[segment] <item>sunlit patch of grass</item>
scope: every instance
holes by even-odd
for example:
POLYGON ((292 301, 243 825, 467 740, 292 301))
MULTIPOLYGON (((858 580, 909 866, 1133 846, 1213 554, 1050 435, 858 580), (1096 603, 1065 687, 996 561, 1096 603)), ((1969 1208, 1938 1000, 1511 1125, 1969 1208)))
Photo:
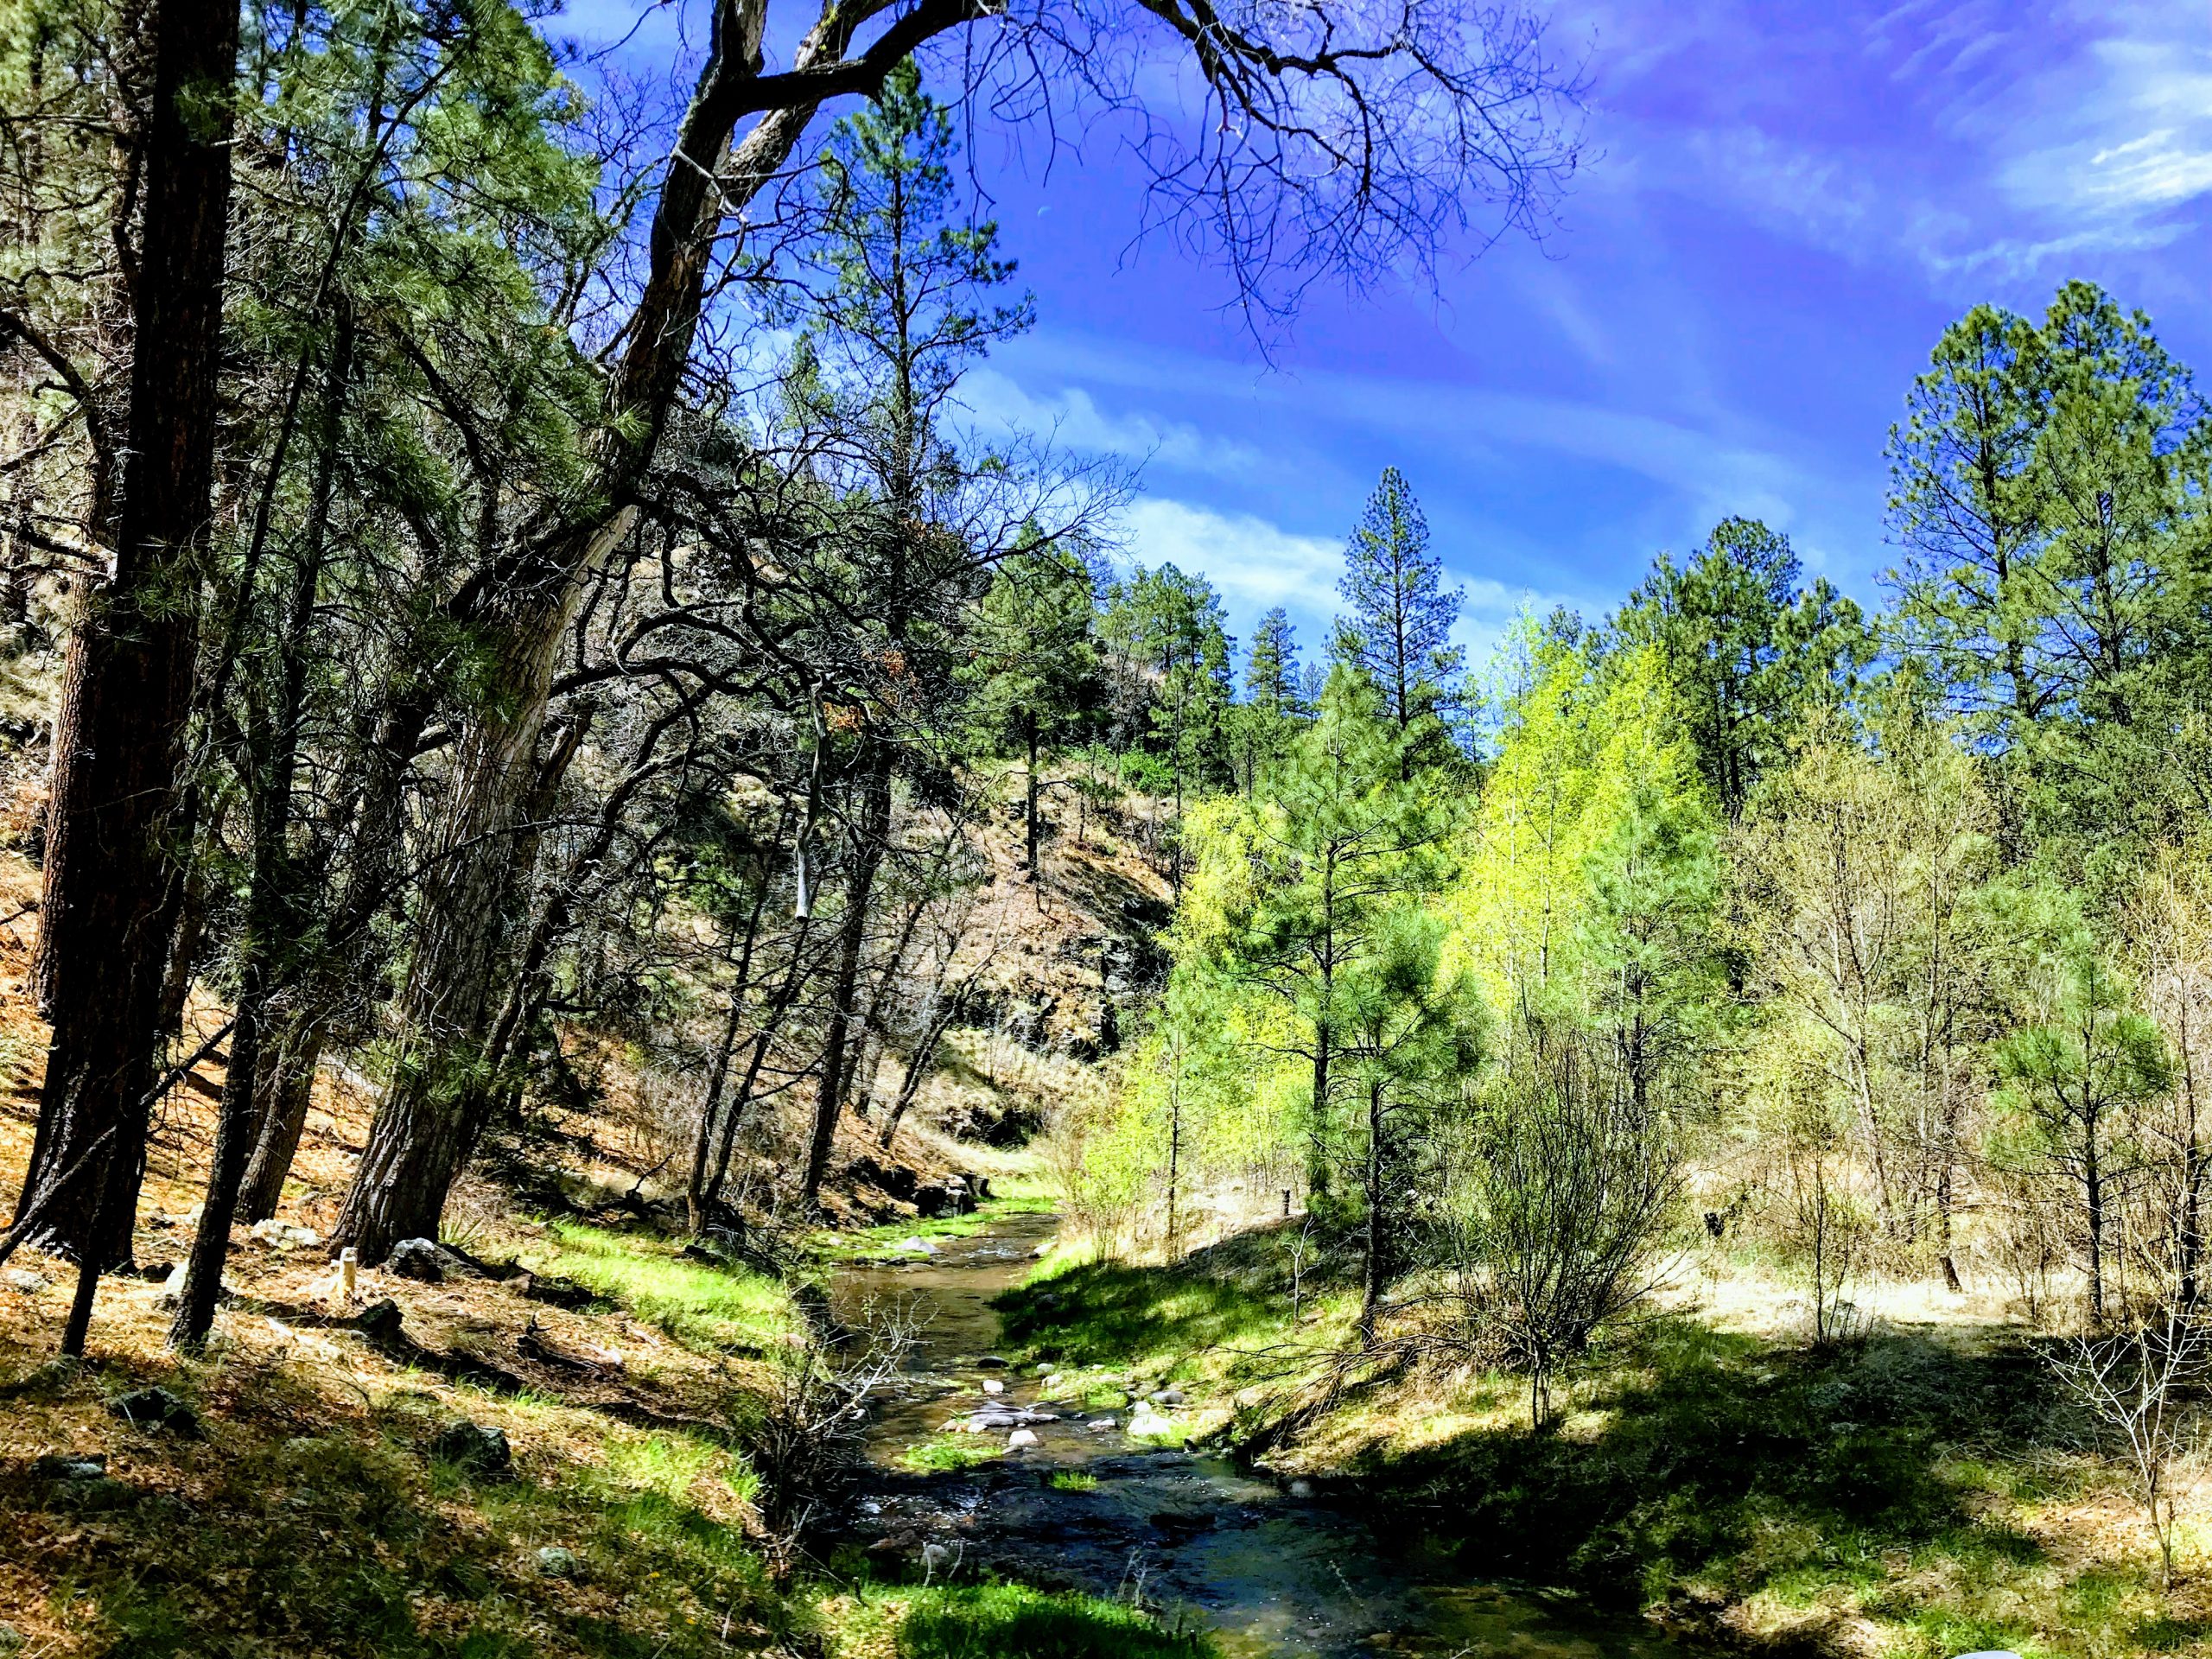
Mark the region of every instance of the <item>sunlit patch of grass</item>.
POLYGON ((947 1434, 908 1446, 901 1459, 906 1466, 920 1473, 957 1472, 1004 1458, 1006 1449, 995 1440, 975 1436, 947 1434))
POLYGON ((976 1211, 966 1215, 899 1221, 855 1231, 823 1231, 812 1242, 817 1253, 828 1259, 896 1257, 907 1254, 920 1258, 919 1251, 901 1252, 897 1247, 909 1237, 931 1241, 977 1236, 1016 1214, 1052 1214, 1058 1203, 1048 1192, 1039 1191, 1014 1194, 1001 1193, 982 1203, 976 1211))
POLYGON ((1203 1633, 1173 1630, 1128 1605, 1078 1595, 1050 1593, 1016 1585, 931 1587, 914 1596, 897 1629, 899 1659, 982 1659, 1019 1655, 1041 1659, 1204 1659, 1217 1650, 1203 1633))
POLYGON ((897 1659, 1214 1659, 1219 1649, 1205 1632, 1173 1628, 1128 1604, 1077 1594, 1048 1592, 1012 1584, 987 1583, 898 1587, 864 1586, 825 1605, 823 1610, 838 1658, 895 1654, 897 1659))
POLYGON ((795 1328, 786 1288, 767 1277, 740 1268, 711 1266, 681 1257, 676 1246, 663 1240, 611 1231, 570 1222, 556 1222, 546 1235, 556 1248, 529 1253, 525 1258, 533 1268, 573 1281, 621 1304, 686 1344, 716 1349, 767 1346, 795 1328))
POLYGON ((1053 1490, 1074 1492, 1085 1492, 1096 1491, 1100 1484, 1096 1476, 1080 1471, 1059 1471, 1051 1476, 1049 1484, 1053 1490))
POLYGON ((677 1503, 688 1502, 699 1481, 715 1478, 728 1487, 740 1501, 751 1503, 758 1491, 758 1477, 736 1452, 686 1436, 652 1433, 635 1440, 611 1441, 607 1449, 609 1471, 618 1479, 677 1503))

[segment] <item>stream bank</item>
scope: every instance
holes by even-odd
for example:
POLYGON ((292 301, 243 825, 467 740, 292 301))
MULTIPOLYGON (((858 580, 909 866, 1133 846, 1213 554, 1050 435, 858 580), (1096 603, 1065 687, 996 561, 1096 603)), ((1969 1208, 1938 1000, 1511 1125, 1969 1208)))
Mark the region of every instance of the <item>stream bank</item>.
POLYGON ((1509 1651, 1541 1659, 1685 1659, 1690 1650, 1632 1619, 1603 1619, 1568 1598, 1457 1580, 1414 1539, 1384 1534, 1372 1518, 1177 1446, 1129 1436, 1130 1402, 1093 1370, 1043 1377, 1005 1365, 993 1299, 1021 1281, 1057 1218, 1035 1214, 1006 1216, 972 1237, 943 1239, 909 1262, 856 1263, 839 1269, 832 1296, 849 1323, 890 1314, 918 1327, 904 1375, 871 1426, 871 1473, 846 1528, 853 1544, 926 1566, 933 1578, 995 1578, 1144 1603, 1173 1628, 1203 1628, 1230 1656, 1477 1655, 1509 1651), (946 1433, 947 1426, 990 1407, 1025 1420, 975 1434, 946 1433), (1035 1435, 1036 1444, 1005 1450, 1016 1426, 1035 1435))

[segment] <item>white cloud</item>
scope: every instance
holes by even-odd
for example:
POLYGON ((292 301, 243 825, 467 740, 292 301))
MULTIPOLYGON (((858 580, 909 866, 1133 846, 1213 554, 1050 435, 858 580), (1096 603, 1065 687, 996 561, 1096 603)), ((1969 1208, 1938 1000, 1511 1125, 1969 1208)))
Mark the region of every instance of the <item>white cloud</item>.
MULTIPOLYGON (((1249 629, 1249 620, 1270 607, 1281 606, 1300 626, 1301 648, 1309 658, 1323 649, 1325 626, 1339 607, 1336 582, 1344 565, 1342 540, 1294 533, 1256 515, 1224 513, 1172 499, 1144 496, 1128 507, 1126 554, 1132 562, 1154 567, 1166 563, 1207 578, 1222 595, 1236 626, 1249 629)), ((1489 578, 1461 579, 1447 569, 1446 582, 1459 587, 1465 601, 1456 636, 1475 662, 1484 658, 1523 609, 1543 613, 1573 598, 1521 588, 1489 578)))
POLYGON ((1040 397, 998 370, 982 369, 970 372, 963 384, 963 399, 983 421, 1045 437, 1065 448, 1087 454, 1110 455, 1141 463, 1154 461, 1185 471, 1229 478, 1249 471, 1257 458, 1250 446, 1205 434, 1188 423, 1159 419, 1143 412, 1109 413, 1084 387, 1068 386, 1040 397))
POLYGON ((1313 618, 1332 613, 1337 602, 1335 582, 1342 567, 1342 542, 1288 532, 1271 522, 1250 514, 1226 514, 1174 499, 1141 496, 1127 509, 1128 554, 1134 561, 1150 566, 1171 563, 1187 571, 1205 575, 1238 613, 1256 613, 1278 605, 1313 618))

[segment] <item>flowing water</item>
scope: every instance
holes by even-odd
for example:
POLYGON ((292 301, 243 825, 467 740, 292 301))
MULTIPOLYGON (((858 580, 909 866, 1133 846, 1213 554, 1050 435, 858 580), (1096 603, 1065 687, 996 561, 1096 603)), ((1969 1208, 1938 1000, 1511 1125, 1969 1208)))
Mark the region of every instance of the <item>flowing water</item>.
MULTIPOLYGON (((901 1313, 921 1325, 903 1378, 872 1425, 871 1447, 876 1471, 854 1521, 856 1539, 913 1556, 930 1545, 933 1572, 967 1574, 981 1569, 1037 1585, 1140 1598, 1173 1620, 1211 1627, 1230 1656, 1514 1655, 1518 1659, 1692 1659, 1692 1652, 1634 1620, 1597 1618, 1573 1601, 1492 1585, 1456 1582, 1412 1540, 1387 1534, 1354 1510, 1290 1493, 1222 1459, 1146 1446, 1121 1433, 1127 1412, 1101 1413, 1046 1389, 1036 1376, 980 1366, 1001 1338, 990 1300, 1020 1280, 1056 1219, 1020 1214, 972 1238, 939 1240, 937 1255, 911 1263, 858 1265, 842 1271, 833 1296, 849 1321, 869 1308, 901 1313), (937 1438, 947 1421, 988 1403, 1054 1414, 1032 1427, 1039 1444, 966 1471, 918 1475, 902 1463, 906 1448, 937 1438), (1053 1476, 1087 1475, 1090 1481, 1054 1485, 1053 1476), (982 1390, 992 1377, 1005 1384, 995 1398, 982 1390), (1115 1428, 1089 1426, 1110 1414, 1115 1428)), ((1005 1444, 1005 1429, 976 1442, 1005 1444)))

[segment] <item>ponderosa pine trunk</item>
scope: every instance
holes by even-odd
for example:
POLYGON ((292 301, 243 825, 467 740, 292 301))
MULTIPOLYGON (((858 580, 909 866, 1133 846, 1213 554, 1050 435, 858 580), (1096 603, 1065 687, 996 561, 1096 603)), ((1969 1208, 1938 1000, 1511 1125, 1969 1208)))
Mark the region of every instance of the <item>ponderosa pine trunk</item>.
POLYGON ((250 1223, 272 1218, 281 1205, 285 1185, 302 1138, 323 1041, 323 1030, 314 1019, 294 1016, 272 1024, 270 1039, 263 1045, 263 1062, 257 1083, 257 1137, 238 1200, 240 1218, 250 1223))
POLYGON ((851 849, 835 980, 832 986, 808 1158, 802 1180, 801 1200, 805 1206, 816 1202, 829 1164, 847 1083, 847 1056, 872 892, 889 832, 891 785, 891 753, 888 742, 879 735, 870 737, 860 817, 851 849))
POLYGON ((632 499, 681 391, 721 225, 781 172, 820 101, 874 86, 921 39, 977 15, 964 0, 942 0, 900 19, 854 64, 851 79, 808 79, 802 73, 838 61, 870 9, 828 7, 771 94, 760 89, 765 6, 723 2, 710 7, 710 47, 664 175, 647 244, 647 278, 625 330, 627 348, 607 394, 607 418, 592 442, 590 505, 520 531, 512 550, 485 569, 453 609, 493 664, 487 696, 462 734, 431 866, 419 895, 416 944, 399 1010, 401 1058, 342 1209, 335 1236, 375 1262, 403 1236, 434 1235, 448 1191, 480 1132, 487 1091, 479 1086, 493 995, 491 982, 513 858, 511 840, 533 777, 556 652, 587 573, 626 536, 635 510, 632 499), (733 148, 736 124, 757 113, 761 120, 733 148))
POLYGON ((84 1176, 48 1208, 36 1243, 76 1257, 83 1277, 63 1348, 80 1352, 98 1273, 130 1256, 155 1075, 156 1024, 174 921, 175 867, 164 833, 175 796, 194 662, 199 562, 210 522, 224 265, 231 181, 229 130, 240 22, 235 0, 165 0, 155 9, 152 93, 141 170, 145 206, 133 295, 134 346, 124 485, 111 579, 90 601, 68 647, 56 739, 41 909, 41 959, 53 1027, 26 1197, 107 1135, 84 1176))

